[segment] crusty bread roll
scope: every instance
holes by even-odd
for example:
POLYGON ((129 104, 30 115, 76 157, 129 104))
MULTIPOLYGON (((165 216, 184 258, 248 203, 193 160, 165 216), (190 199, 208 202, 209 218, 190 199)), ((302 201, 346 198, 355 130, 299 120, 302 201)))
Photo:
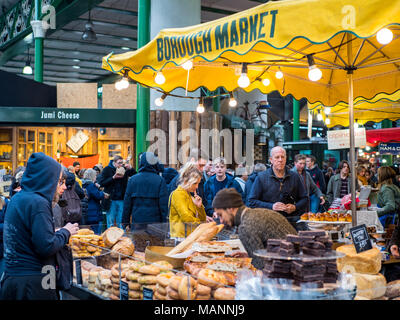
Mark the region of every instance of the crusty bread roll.
POLYGON ((141 267, 140 267, 138 271, 143 274, 152 275, 157 275, 161 272, 160 268, 154 265, 145 265, 141 267))
POLYGON ((112 283, 118 283, 118 285, 120 281, 119 277, 113 277, 113 276, 110 278, 112 283))
POLYGON ((136 272, 139 272, 139 270, 143 265, 144 267, 145 263, 141 261, 132 261, 130 264, 129 269, 136 272))
POLYGON ((110 227, 103 233, 103 237, 102 238, 105 246, 109 248, 110 248, 117 243, 119 239, 123 236, 124 232, 123 230, 117 227, 110 227))
POLYGON ((175 275, 172 273, 159 273, 161 274, 157 275, 157 282, 160 286, 165 287, 167 287, 169 284, 170 279, 175 275))
POLYGON ((141 287, 141 284, 140 284, 136 282, 128 281, 128 284, 129 290, 140 291, 141 287))
POLYGON ((385 294, 386 297, 391 298, 399 297, 400 295, 400 280, 397 280, 390 282, 387 284, 387 288, 385 294))
POLYGON ((157 279, 156 276, 150 275, 146 275, 138 277, 138 283, 143 284, 155 284, 157 283, 157 279))
POLYGON ((215 287, 227 285, 227 282, 225 278, 216 272, 212 270, 208 269, 202 269, 198 274, 198 282, 203 285, 208 286, 212 288, 217 288, 215 287))
POLYGON ((159 293, 161 295, 166 296, 167 292, 166 293, 166 288, 157 284, 156 287, 155 291, 159 293))
POLYGON ((143 297, 142 293, 139 291, 129 290, 129 298, 132 299, 142 299, 143 297))
POLYGON ((235 300, 236 290, 233 288, 219 288, 215 290, 214 294, 214 298, 217 300, 235 300))
POLYGON ((173 270, 173 265, 171 264, 167 261, 157 261, 152 264, 152 265, 158 267, 162 273, 162 271, 168 271, 173 270))
POLYGON ((197 295, 203 296, 207 296, 211 295, 211 288, 207 286, 201 285, 203 284, 198 283, 197 290, 197 295))
POLYGON ((155 291, 154 294, 154 298, 158 300, 166 300, 166 294, 164 295, 161 294, 157 291, 155 291))
POLYGON ((126 237, 121 237, 116 244, 113 245, 111 251, 111 257, 116 258, 118 258, 118 254, 126 255, 127 256, 131 256, 134 252, 135 248, 134 245, 130 239, 126 237))
POLYGON ((81 228, 83 229, 79 229, 77 233, 79 235, 90 235, 95 233, 91 230, 86 228, 81 228))
POLYGON ((119 291, 120 285, 119 283, 112 283, 113 290, 114 289, 118 289, 119 291))
POLYGON ((141 275, 142 277, 142 274, 137 272, 132 271, 128 271, 126 274, 126 278, 130 281, 136 281, 136 283, 138 279, 141 275))
POLYGON ((167 294, 167 298, 169 298, 174 300, 178 300, 180 299, 178 291, 175 290, 169 286, 166 288, 167 294))
POLYGON ((207 295, 198 295, 200 294, 197 295, 195 300, 210 300, 211 298, 211 294, 207 295))
POLYGON ((170 278, 169 285, 167 285, 176 291, 180 290, 179 289, 179 285, 182 279, 182 276, 174 276, 170 278))
POLYGON ((197 292, 197 281, 193 278, 194 277, 184 276, 181 281, 178 289, 179 295, 182 300, 193 300, 196 298, 197 292))
POLYGON ((379 273, 376 275, 354 273, 353 275, 355 278, 357 286, 357 295, 370 299, 374 299, 379 298, 385 295, 386 289, 386 280, 383 275, 379 273))

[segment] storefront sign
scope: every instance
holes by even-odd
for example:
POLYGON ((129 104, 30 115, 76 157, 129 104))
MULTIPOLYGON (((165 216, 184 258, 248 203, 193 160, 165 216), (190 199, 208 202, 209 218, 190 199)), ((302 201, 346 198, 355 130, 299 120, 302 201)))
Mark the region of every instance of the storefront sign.
POLYGON ((72 149, 76 154, 82 146, 89 140, 89 138, 88 136, 84 134, 82 130, 79 130, 75 135, 71 137, 71 139, 67 142, 67 146, 72 149))
POLYGON ((370 238, 366 228, 365 224, 358 226, 350 229, 350 233, 353 241, 353 243, 357 252, 358 253, 372 249, 372 246, 370 238))
POLYGON ((30 125, 39 124, 37 125, 49 124, 82 125, 86 124, 90 125, 91 124, 99 126, 115 126, 122 127, 131 126, 136 123, 136 110, 132 109, 71 109, 49 108, 44 108, 34 107, 30 108, 26 107, 0 107, 0 124, 22 124, 26 123, 30 125))
POLYGON ((129 298, 129 288, 128 283, 121 280, 120 283, 120 300, 128 300, 129 298))
POLYGON ((379 144, 379 153, 382 154, 386 154, 399 155, 400 153, 400 143, 383 143, 379 144))
MULTIPOLYGON (((350 129, 345 129, 343 130, 333 130, 327 131, 328 148, 329 150, 336 149, 350 149, 350 129)), ((355 147, 357 148, 366 147, 366 132, 365 128, 356 128, 355 131, 355 147)))

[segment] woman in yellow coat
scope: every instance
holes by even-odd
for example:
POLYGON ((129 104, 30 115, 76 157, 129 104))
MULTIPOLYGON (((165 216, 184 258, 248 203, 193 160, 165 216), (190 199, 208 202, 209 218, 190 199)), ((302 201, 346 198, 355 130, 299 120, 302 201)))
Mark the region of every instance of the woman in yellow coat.
POLYGON ((183 238, 188 236, 195 228, 199 223, 206 222, 206 214, 204 206, 203 206, 201 197, 197 195, 196 191, 200 182, 202 177, 202 173, 194 162, 188 162, 180 171, 180 177, 179 179, 180 183, 175 191, 171 193, 169 206, 170 236, 176 238, 183 238), (186 228, 186 234, 185 231, 185 226, 186 228))

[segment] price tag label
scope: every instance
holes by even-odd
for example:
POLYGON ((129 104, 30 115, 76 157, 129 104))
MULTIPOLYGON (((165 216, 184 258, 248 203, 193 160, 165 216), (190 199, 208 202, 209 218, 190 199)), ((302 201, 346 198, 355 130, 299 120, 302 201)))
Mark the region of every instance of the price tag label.
POLYGON ((121 280, 120 283, 120 300, 128 300, 129 298, 129 288, 128 283, 121 280))
POLYGON ((75 260, 75 264, 76 276, 77 284, 82 285, 83 282, 82 277, 81 260, 79 259, 77 260, 75 260))
POLYGON ((143 300, 153 300, 153 290, 146 287, 143 287, 143 300))
POLYGON ((372 246, 370 238, 365 224, 364 224, 350 229, 350 233, 353 241, 353 243, 358 254, 359 253, 372 249, 372 246))

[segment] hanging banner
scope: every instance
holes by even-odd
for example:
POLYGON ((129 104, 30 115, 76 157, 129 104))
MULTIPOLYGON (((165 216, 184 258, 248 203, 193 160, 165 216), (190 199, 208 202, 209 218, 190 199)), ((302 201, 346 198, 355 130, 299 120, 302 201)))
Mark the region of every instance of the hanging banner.
POLYGON ((379 144, 379 153, 382 154, 400 155, 400 143, 383 143, 379 144))
MULTIPOLYGON (((335 130, 327 131, 328 148, 329 150, 336 149, 350 149, 350 129, 345 129, 343 130, 335 130)), ((361 148, 366 146, 366 132, 365 128, 356 128, 355 131, 355 148, 361 148)))

